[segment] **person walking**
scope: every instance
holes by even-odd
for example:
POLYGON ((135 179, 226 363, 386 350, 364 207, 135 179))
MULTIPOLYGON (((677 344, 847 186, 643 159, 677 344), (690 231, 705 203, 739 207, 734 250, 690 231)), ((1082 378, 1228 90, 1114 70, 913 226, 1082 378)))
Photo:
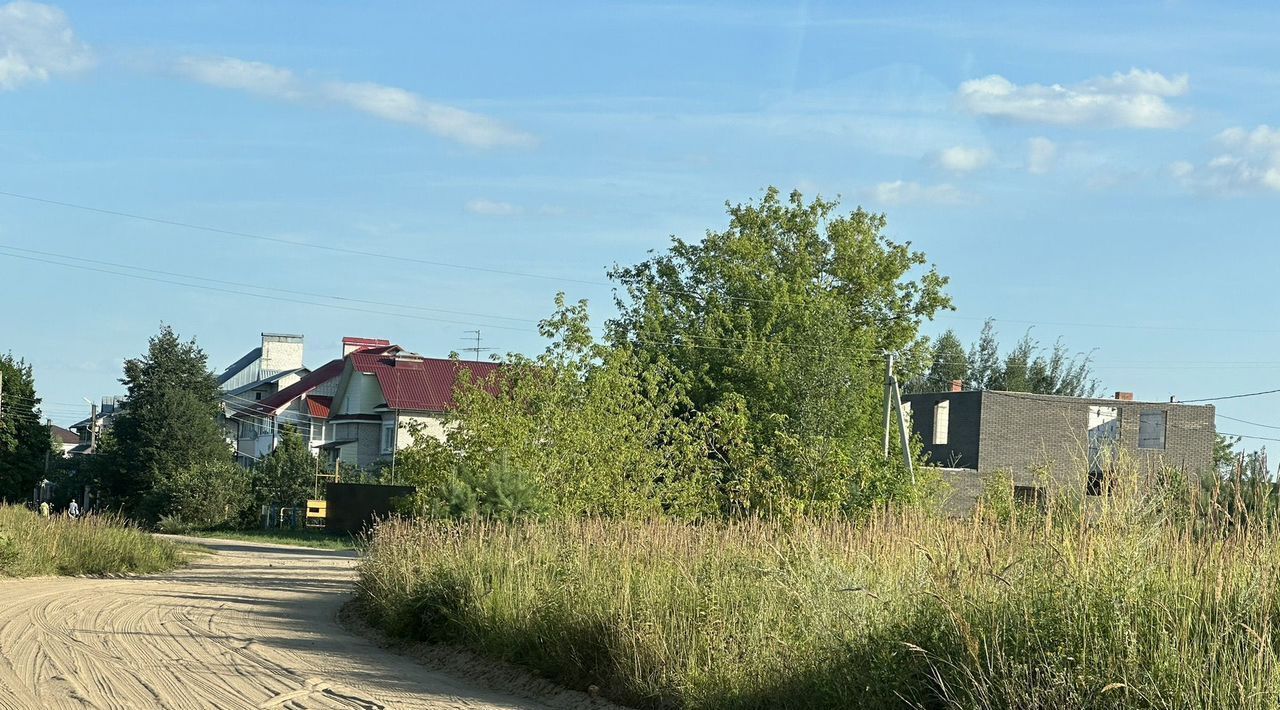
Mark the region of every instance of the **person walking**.
POLYGON ((73 519, 77 519, 80 515, 80 510, 77 502, 73 499, 70 503, 67 511, 69 516, 73 519))
POLYGON ((50 517, 51 512, 51 508, 47 500, 41 502, 39 507, 40 515, 46 518, 50 517))

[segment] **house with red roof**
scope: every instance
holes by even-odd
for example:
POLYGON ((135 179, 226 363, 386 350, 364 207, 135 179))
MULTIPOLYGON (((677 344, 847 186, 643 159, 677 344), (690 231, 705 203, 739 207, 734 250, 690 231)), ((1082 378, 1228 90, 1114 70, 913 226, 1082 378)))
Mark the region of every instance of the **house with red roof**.
POLYGON ((322 447, 330 451, 332 458, 359 467, 392 457, 395 452, 412 444, 416 435, 432 436, 444 440, 446 415, 456 407, 454 395, 459 376, 466 372, 474 381, 486 378, 501 367, 495 363, 424 357, 390 344, 365 346, 351 352, 347 357, 332 401, 328 423, 332 429, 331 439, 322 447))
POLYGON ((251 388, 254 398, 224 394, 224 408, 227 413, 228 428, 241 464, 250 465, 270 453, 280 441, 282 431, 288 426, 299 432, 317 454, 332 438, 332 428, 328 425, 331 403, 348 356, 365 348, 389 347, 389 341, 358 338, 343 338, 343 357, 334 359, 314 370, 299 366, 290 372, 293 376, 285 381, 275 379, 270 383, 265 383, 274 373, 245 383, 256 383, 259 387, 251 388))

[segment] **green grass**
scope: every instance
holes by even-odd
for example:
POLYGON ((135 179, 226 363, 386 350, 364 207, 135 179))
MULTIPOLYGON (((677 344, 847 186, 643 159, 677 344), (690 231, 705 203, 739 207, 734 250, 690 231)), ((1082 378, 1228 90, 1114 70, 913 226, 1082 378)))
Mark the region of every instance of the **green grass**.
POLYGON ((351 536, 332 534, 320 531, 294 530, 277 530, 216 530, 192 531, 183 533, 194 537, 234 540, 292 546, 311 547, 337 551, 356 550, 355 540, 351 536))
POLYGON ((102 575, 155 573, 171 570, 183 564, 190 553, 177 545, 155 537, 117 517, 89 515, 74 521, 64 516, 44 518, 24 508, 13 506, 0 506, 0 576, 17 577, 48 575, 102 575))
POLYGON ((1098 515, 952 520, 916 513, 880 514, 860 524, 813 521, 688 524, 592 520, 517 524, 393 522, 381 526, 360 567, 359 602, 372 624, 403 638, 462 645, 497 658, 522 664, 573 687, 597 686, 603 695, 643 708, 1274 708, 1280 705, 1280 536, 1273 532, 1209 533, 1195 526, 1105 513, 1098 515))

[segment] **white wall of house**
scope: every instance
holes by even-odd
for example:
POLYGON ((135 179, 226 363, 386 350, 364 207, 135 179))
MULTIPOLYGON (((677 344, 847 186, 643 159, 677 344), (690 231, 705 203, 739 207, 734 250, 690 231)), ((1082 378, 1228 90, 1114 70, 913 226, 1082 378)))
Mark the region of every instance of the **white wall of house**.
MULTIPOLYGON (((445 441, 448 429, 445 424, 445 419, 443 414, 419 412, 409 412, 401 411, 398 416, 399 430, 396 439, 397 449, 403 449, 412 445, 416 441, 415 431, 420 436, 429 436, 441 442, 445 441)), ((384 427, 397 418, 395 413, 386 413, 384 417, 384 427)))
POLYGON ((349 380, 341 402, 335 402, 337 413, 372 413, 375 407, 386 402, 375 375, 357 372, 353 372, 349 380))

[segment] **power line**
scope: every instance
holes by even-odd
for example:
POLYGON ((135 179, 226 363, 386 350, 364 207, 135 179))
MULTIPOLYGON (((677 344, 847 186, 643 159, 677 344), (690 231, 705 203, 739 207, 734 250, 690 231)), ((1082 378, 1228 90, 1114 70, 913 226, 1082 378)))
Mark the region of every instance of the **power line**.
MULTIPOLYGON (((0 191, 1 196, 72 209, 222 235, 281 244, 297 248, 307 248, 403 263, 408 262, 437 267, 557 282, 596 286, 615 287, 614 282, 556 276, 466 264, 425 259, 401 254, 392 254, 274 237, 247 231, 233 230, 156 217, 5 191, 0 191)), ((722 296, 726 300, 784 305, 808 305, 803 302, 774 299, 759 299, 746 297, 722 296)), ((656 291, 673 295, 687 295, 705 299, 703 294, 688 290, 655 288, 656 291)))
POLYGON ((1280 426, 1265 424, 1232 417, 1221 414, 1216 415, 1219 419, 1224 419, 1253 426, 1261 427, 1263 428, 1280 430, 1280 426))
POLYGON ((1225 432, 1218 432, 1221 436, 1232 437, 1255 440, 1270 441, 1275 442, 1280 440, 1280 438, 1265 437, 1231 433, 1225 432))
MULTIPOLYGON (((355 312, 461 325, 474 325, 475 321, 463 321, 422 316, 411 314, 379 311, 336 304, 328 304, 265 294, 250 293, 212 286, 188 283, 138 274, 133 274, 74 264, 69 264, 41 258, 0 252, 1 256, 45 263, 65 267, 137 279, 242 296, 343 310, 355 312)), ((493 328, 531 332, 533 329, 489 324, 485 324, 488 328, 493 328)))
MULTIPOLYGON (((281 244, 297 248, 306 248, 391 261, 417 263, 437 267, 582 285, 616 287, 615 282, 557 276, 427 259, 400 254, 393 254, 275 237, 253 232, 229 229, 139 214, 7 191, 0 191, 0 196, 54 206, 214 234, 281 244)), ((1066 327, 1163 330, 1169 331, 1274 333, 1280 330, 1261 330, 1257 328, 1207 328, 1196 326, 1168 326, 1127 323, 1093 323, 957 316, 938 314, 935 318, 977 321, 992 320, 996 322, 1066 327)), ((805 302, 782 299, 764 299, 726 295, 719 297, 729 301, 763 303, 777 305, 809 305, 805 302)), ((706 299, 705 294, 687 290, 654 288, 659 292, 671 295, 686 295, 706 299)), ((912 316, 890 316, 886 320, 901 320, 912 316)))
POLYGON ((529 323, 537 322, 533 319, 493 314, 480 313, 402 303, 377 301, 323 293, 283 288, 250 283, 211 278, 190 274, 148 268, 140 266, 85 258, 27 249, 0 244, 0 249, 14 251, 66 260, 169 276, 239 287, 348 302, 442 313, 529 323))
POLYGON ((1273 389, 1271 390, 1240 394, 1194 399, 1180 400, 1180 403, 1190 403, 1227 400, 1252 397, 1274 394, 1280 393, 1280 389, 1273 389))

